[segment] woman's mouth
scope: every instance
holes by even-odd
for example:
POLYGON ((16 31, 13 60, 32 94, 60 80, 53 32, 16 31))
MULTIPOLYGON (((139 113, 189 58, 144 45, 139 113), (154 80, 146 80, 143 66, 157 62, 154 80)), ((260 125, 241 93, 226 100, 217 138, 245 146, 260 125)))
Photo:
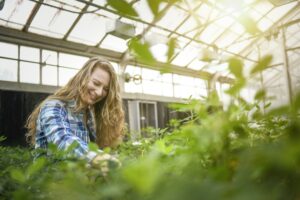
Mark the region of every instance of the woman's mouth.
POLYGON ((90 93, 89 94, 90 98, 92 101, 96 101, 97 97, 96 99, 96 96, 90 93))

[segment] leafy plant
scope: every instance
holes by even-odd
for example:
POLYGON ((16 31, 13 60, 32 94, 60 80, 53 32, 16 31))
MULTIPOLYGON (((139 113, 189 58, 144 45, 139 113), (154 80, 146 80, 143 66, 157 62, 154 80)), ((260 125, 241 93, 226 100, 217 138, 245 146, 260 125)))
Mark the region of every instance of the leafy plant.
MULTIPOLYGON (((247 80, 267 68, 271 60, 271 56, 266 56, 256 65, 252 69, 248 78, 243 73, 243 62, 235 58, 228 59, 229 69, 235 77, 236 81, 227 92, 233 100, 225 111, 215 90, 203 101, 191 100, 185 104, 176 104, 171 107, 189 115, 183 120, 170 120, 168 129, 158 130, 151 128, 146 128, 147 138, 131 138, 129 133, 126 141, 116 149, 105 150, 117 156, 122 163, 120 168, 110 165, 108 174, 104 175, 100 169, 91 167, 83 160, 70 156, 72 148, 66 152, 59 151, 55 146, 49 146, 50 154, 35 158, 37 154, 46 153, 17 147, 8 147, 0 146, 0 188, 1 198, 6 199, 106 199, 112 200, 117 199, 127 200, 138 199, 174 200, 223 199, 237 200, 243 199, 300 199, 299 187, 300 183, 300 121, 299 117, 300 105, 300 95, 295 96, 293 104, 263 112, 263 109, 270 105, 260 106, 261 102, 267 99, 267 92, 263 90, 257 91, 254 102, 250 103, 240 97, 239 92, 245 87, 247 80)), ((138 60, 148 64, 155 64, 156 61, 149 49, 149 45, 140 38, 133 38, 128 44, 131 52, 138 60)), ((124 16, 139 17, 132 5, 123 0, 119 1, 108 0, 108 4, 124 16)), ((152 4, 147 1, 154 16, 159 17, 159 7, 164 1, 156 0, 152 4)), ((257 30, 252 21, 246 17, 242 20, 247 31, 254 34, 257 30)), ((172 58, 176 44, 176 39, 169 39, 168 62, 172 58)), ((96 145, 91 143, 90 148, 96 151, 96 145)), ((171 3, 176 1, 166 1, 171 3)))

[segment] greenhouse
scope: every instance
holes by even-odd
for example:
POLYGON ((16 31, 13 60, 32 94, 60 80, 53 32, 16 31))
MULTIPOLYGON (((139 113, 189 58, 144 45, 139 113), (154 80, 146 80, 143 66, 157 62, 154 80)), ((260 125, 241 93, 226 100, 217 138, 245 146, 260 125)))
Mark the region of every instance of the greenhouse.
POLYGON ((0 0, 0 199, 148 199, 162 200, 201 199, 293 199, 300 199, 300 42, 300 0, 0 0))

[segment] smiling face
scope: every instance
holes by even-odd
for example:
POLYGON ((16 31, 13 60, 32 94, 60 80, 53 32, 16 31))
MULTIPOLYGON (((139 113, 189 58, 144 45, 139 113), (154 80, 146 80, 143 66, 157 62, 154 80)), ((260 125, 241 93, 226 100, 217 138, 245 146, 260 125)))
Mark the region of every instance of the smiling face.
POLYGON ((88 105, 93 105, 98 102, 105 98, 108 94, 109 91, 110 77, 109 73, 103 69, 99 67, 95 67, 95 68, 92 73, 87 85, 87 90, 85 93, 85 95, 81 95, 81 97, 84 103, 85 103, 88 105))

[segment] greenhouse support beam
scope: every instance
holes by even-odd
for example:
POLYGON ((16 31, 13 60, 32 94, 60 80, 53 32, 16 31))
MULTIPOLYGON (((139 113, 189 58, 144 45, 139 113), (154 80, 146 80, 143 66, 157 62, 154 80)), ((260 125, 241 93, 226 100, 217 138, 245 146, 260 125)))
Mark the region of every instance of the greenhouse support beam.
MULTIPOLYGON (((0 26, 0 41, 21 45, 45 49, 77 55, 91 57, 100 55, 105 58, 115 62, 120 62, 122 54, 114 51, 86 45, 78 43, 49 37, 27 32, 25 32, 0 26)), ((198 71, 187 68, 182 67, 159 62, 155 65, 150 65, 146 63, 139 62, 139 66, 155 70, 167 69, 173 73, 202 79, 207 80, 211 78, 213 74, 205 71, 198 71)), ((218 80, 219 82, 232 84, 235 80, 229 77, 220 76, 218 80)), ((128 64, 132 65, 136 65, 136 60, 130 60, 128 64)))
POLYGON ((85 6, 81 11, 75 20, 72 24, 70 28, 68 30, 66 34, 64 35, 63 40, 67 40, 67 39, 71 33, 74 29, 76 25, 77 25, 81 18, 85 13, 87 10, 89 6, 87 3, 85 6))
MULTIPOLYGON (((58 90, 61 87, 57 86, 51 86, 36 84, 25 83, 21 83, 9 81, 4 81, 0 80, 0 91, 9 91, 28 92, 47 93, 51 94, 58 90)), ((186 102, 185 100, 181 98, 164 96, 155 95, 140 93, 127 93, 123 91, 121 94, 122 99, 139 100, 155 101, 171 103, 182 103, 186 102)))
MULTIPOLYGON (((27 32, 32 22, 39 10, 41 6, 41 4, 36 4, 33 9, 30 15, 27 20, 25 25, 22 30, 22 31, 27 32)), ((40 2, 43 0, 39 0, 40 2)))
POLYGON ((283 58, 283 63, 284 69, 286 73, 285 72, 286 77, 286 81, 288 89, 288 96, 290 104, 292 104, 293 99, 292 101, 293 96, 292 92, 291 77, 289 71, 289 62, 286 47, 286 39, 285 32, 286 28, 283 28, 282 31, 282 42, 283 58))
MULTIPOLYGON (((263 32, 268 32, 273 29, 276 28, 278 28, 280 22, 281 22, 287 19, 293 14, 299 10, 300 3, 299 1, 297 5, 296 5, 289 11, 280 18, 270 27, 266 30, 263 32)), ((262 40, 262 38, 263 34, 262 33, 261 37, 258 37, 255 39, 243 49, 238 53, 241 55, 243 55, 247 57, 251 52, 250 50, 252 49, 251 47, 256 43, 257 43, 262 40), (248 50, 248 54, 247 52, 248 50)), ((290 25, 290 23, 286 23, 285 25, 286 27, 290 25)), ((297 22, 292 22, 295 23, 297 22)), ((281 25, 280 28, 282 27, 281 25)))
POLYGON ((300 46, 297 47, 289 48, 286 49, 286 51, 292 51, 300 49, 300 46))

